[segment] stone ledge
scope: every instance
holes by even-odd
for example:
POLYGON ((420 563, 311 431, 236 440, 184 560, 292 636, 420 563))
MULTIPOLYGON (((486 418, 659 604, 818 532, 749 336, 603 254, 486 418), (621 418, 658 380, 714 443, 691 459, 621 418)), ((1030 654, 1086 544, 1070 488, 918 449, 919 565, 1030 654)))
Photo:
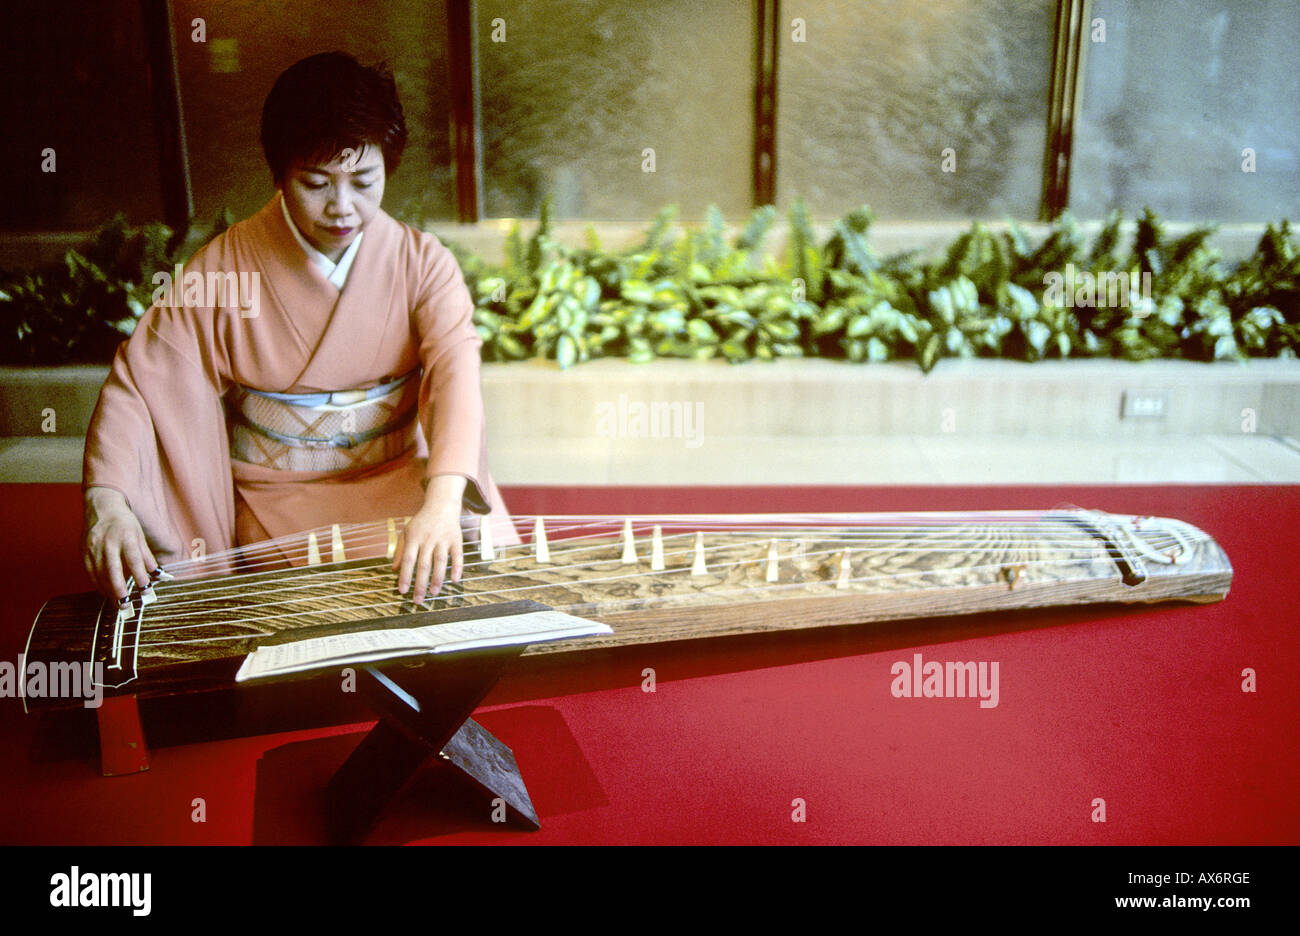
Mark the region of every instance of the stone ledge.
MULTIPOLYGON (((971 228, 972 220, 898 221, 876 221, 868 231, 868 246, 882 258, 915 251, 925 258, 941 257, 950 245, 971 228)), ((506 236, 515 219, 497 219, 468 224, 430 220, 420 226, 442 240, 449 241, 491 263, 504 263, 506 236)), ((1252 254, 1267 226, 1259 222, 1225 223, 1170 221, 1163 223, 1167 235, 1174 239, 1205 225, 1215 228, 1207 243, 1221 253, 1226 263, 1238 263, 1252 254)), ((643 242, 651 220, 630 222, 608 221, 559 220, 552 223, 551 234, 557 241, 575 248, 585 247, 587 228, 594 228, 604 248, 614 250, 629 248, 643 242)), ((789 224, 783 213, 774 223, 764 243, 765 252, 781 257, 789 238, 789 224)), ((1026 220, 1019 224, 1032 242, 1037 243, 1050 234, 1051 224, 1026 220)), ((1103 220, 1083 220, 1078 225, 1088 244, 1104 226, 1103 220)), ((1121 223, 1119 249, 1128 249, 1136 229, 1135 219, 1121 223)), ((818 219, 812 225, 818 243, 824 242, 831 234, 835 222, 818 219)), ((536 229, 539 222, 532 219, 520 219, 521 234, 527 239, 536 229)), ((1005 220, 980 221, 989 231, 1002 232, 1010 227, 1005 220)), ((674 229, 701 229, 704 221, 674 221, 674 229)), ((730 240, 740 229, 733 220, 725 229, 730 240)))
POLYGON ((952 434, 977 437, 990 434, 1011 436, 1148 438, 1175 435, 1238 434, 1252 431, 1267 435, 1300 436, 1300 362, 1268 360, 1216 365, 1181 361, 1126 362, 1103 360, 1024 362, 993 360, 944 360, 927 376, 911 363, 873 365, 812 359, 736 365, 668 360, 637 366, 621 360, 597 360, 561 373, 553 362, 537 361, 484 367, 483 386, 491 433, 501 439, 588 439, 608 434, 610 417, 619 419, 617 433, 636 435, 631 410, 653 404, 691 406, 709 436, 816 438, 834 435, 952 434), (1168 402, 1166 417, 1145 420, 1120 417, 1125 392, 1164 391, 1168 402))
MULTIPOLYGON (((620 359, 601 359, 562 372, 552 361, 536 360, 507 364, 484 364, 481 382, 492 435, 502 439, 599 439, 609 428, 601 423, 601 413, 617 418, 634 407, 676 403, 700 414, 705 432, 712 436, 816 438, 831 435, 929 434, 1149 438, 1173 435, 1258 434, 1300 437, 1300 361, 1268 360, 1213 364, 1179 361, 1129 362, 1093 359, 1029 363, 988 359, 945 359, 927 376, 912 363, 864 364, 812 359, 730 365, 721 361, 661 360, 639 366, 620 359), (1168 406, 1163 419, 1121 419, 1122 395, 1135 391, 1165 391, 1168 406)), ((84 436, 107 367, 101 365, 47 368, 0 367, 0 436, 84 436), (46 410, 55 414, 54 433, 44 433, 46 410)))
MULTIPOLYGON (((867 236, 870 247, 882 258, 917 250, 925 257, 938 256, 971 227, 972 220, 943 220, 921 221, 879 220, 872 225, 867 236)), ((10 231, 0 237, 0 268, 21 270, 58 263, 68 249, 80 249, 92 238, 94 231, 54 232, 10 231)), ((468 250, 490 263, 504 262, 506 236, 514 219, 506 218, 466 224, 443 220, 427 220, 418 227, 468 250)), ((576 248, 585 246, 587 228, 594 228, 604 248, 618 250, 642 243, 653 219, 635 221, 558 220, 552 223, 552 235, 560 242, 576 248)), ((1267 225, 1260 222, 1225 223, 1165 221, 1165 232, 1174 239, 1204 225, 1216 228, 1208 242, 1230 263, 1242 261, 1253 252, 1267 225)), ((785 248, 790 227, 783 213, 776 220, 764 245, 766 252, 779 256, 785 248)), ((1021 226, 1035 243, 1048 235, 1051 225, 1036 221, 1022 221, 1021 226)), ((813 220, 813 228, 818 240, 824 242, 838 219, 813 220)), ((1080 220, 1080 228, 1088 243, 1102 229, 1103 220, 1080 220)), ((1121 248, 1130 244, 1137 223, 1131 218, 1121 225, 1121 248)), ((531 236, 538 223, 535 219, 519 219, 523 237, 531 236)), ((1005 220, 981 221, 990 231, 1001 232, 1009 227, 1005 220)), ((676 221, 674 227, 702 228, 705 221, 676 221)), ((208 238, 201 230, 192 233, 193 250, 208 238)), ((740 230, 735 217, 726 227, 730 239, 740 230)))

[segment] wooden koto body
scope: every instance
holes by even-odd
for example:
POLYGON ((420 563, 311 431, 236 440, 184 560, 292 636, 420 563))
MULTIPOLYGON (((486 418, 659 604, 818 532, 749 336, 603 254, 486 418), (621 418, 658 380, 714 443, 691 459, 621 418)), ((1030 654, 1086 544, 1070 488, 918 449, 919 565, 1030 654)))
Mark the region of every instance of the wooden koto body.
MULTIPOLYGON (((1105 602, 1216 601, 1226 596, 1233 574, 1226 555, 1211 537, 1182 521, 1071 510, 1040 512, 671 516, 667 517, 548 517, 536 521, 529 544, 493 549, 487 539, 466 550, 464 577, 426 605, 432 609, 529 599, 612 626, 611 636, 532 645, 526 655, 702 637, 1035 607, 1105 602)), ((48 601, 33 624, 25 659, 50 664, 102 664, 106 694, 154 695, 230 686, 241 660, 260 642, 292 640, 344 631, 429 623, 427 614, 397 594, 391 561, 402 521, 334 528, 171 566, 147 596, 137 588, 127 609, 91 592, 48 601)), ((60 701, 31 698, 29 707, 56 706, 60 701)))

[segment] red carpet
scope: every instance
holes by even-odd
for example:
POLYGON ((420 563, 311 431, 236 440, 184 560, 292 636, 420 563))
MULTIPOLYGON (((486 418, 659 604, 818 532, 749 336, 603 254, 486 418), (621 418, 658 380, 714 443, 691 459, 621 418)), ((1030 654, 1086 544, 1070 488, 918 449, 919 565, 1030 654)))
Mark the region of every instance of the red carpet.
MULTIPOLYGON (((1106 510, 1178 517, 1205 529, 1225 548, 1236 570, 1232 593, 1221 605, 1072 608, 637 647, 574 657, 523 661, 504 679, 475 717, 514 749, 543 825, 537 833, 494 825, 472 790, 404 798, 370 841, 452 843, 916 843, 1293 844, 1300 840, 1299 679, 1295 573, 1300 510, 1300 488, 1275 486, 1054 487, 506 489, 506 499, 517 514, 1045 508, 1064 502, 1106 510), (986 710, 973 700, 894 699, 890 665, 917 652, 927 659, 999 662, 1000 702, 986 710), (1258 673, 1258 692, 1241 692, 1242 669, 1258 673), (642 670, 656 671, 657 692, 642 692, 642 670), (794 800, 803 800, 807 821, 791 821, 794 800), (1092 821, 1095 799, 1105 800, 1105 823, 1092 821)), ((318 792, 368 726, 352 725, 155 747, 152 771, 129 777, 99 778, 93 756, 72 751, 70 728, 36 729, 17 699, 3 698, 0 741, 12 753, 0 783, 0 843, 310 843, 322 841, 318 792), (206 822, 192 821, 196 797, 203 800, 206 822)), ((0 659, 16 661, 32 618, 46 597, 86 587, 77 552, 79 501, 75 486, 0 486, 1 553, 10 585, 0 620, 0 659)))

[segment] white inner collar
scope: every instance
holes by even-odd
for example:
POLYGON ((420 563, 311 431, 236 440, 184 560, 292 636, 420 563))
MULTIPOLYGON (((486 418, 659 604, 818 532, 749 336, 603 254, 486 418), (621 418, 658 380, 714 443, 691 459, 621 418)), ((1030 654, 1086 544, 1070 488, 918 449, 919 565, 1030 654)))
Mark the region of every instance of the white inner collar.
POLYGON ((331 260, 310 244, 301 233, 288 212, 287 205, 281 191, 280 202, 284 217, 294 238, 304 251, 309 260, 320 269, 329 282, 341 290, 346 282, 347 277, 360 245, 364 232, 358 234, 337 263, 331 260))

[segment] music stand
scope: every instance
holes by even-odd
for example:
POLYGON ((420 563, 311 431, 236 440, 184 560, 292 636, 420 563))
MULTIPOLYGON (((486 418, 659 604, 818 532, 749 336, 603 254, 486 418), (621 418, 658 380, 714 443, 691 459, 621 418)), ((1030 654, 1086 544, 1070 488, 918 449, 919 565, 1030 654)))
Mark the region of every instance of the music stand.
MULTIPOLYGON (((414 777, 429 765, 447 777, 466 777, 505 806, 505 816, 532 830, 541 827, 511 749, 469 717, 495 685, 505 667, 522 652, 525 645, 516 645, 406 658, 357 667, 358 685, 363 697, 381 718, 330 780, 326 792, 327 825, 332 842, 360 844, 414 777)), ((421 615, 423 625, 548 610, 548 605, 523 599, 506 603, 450 608, 421 615)))

